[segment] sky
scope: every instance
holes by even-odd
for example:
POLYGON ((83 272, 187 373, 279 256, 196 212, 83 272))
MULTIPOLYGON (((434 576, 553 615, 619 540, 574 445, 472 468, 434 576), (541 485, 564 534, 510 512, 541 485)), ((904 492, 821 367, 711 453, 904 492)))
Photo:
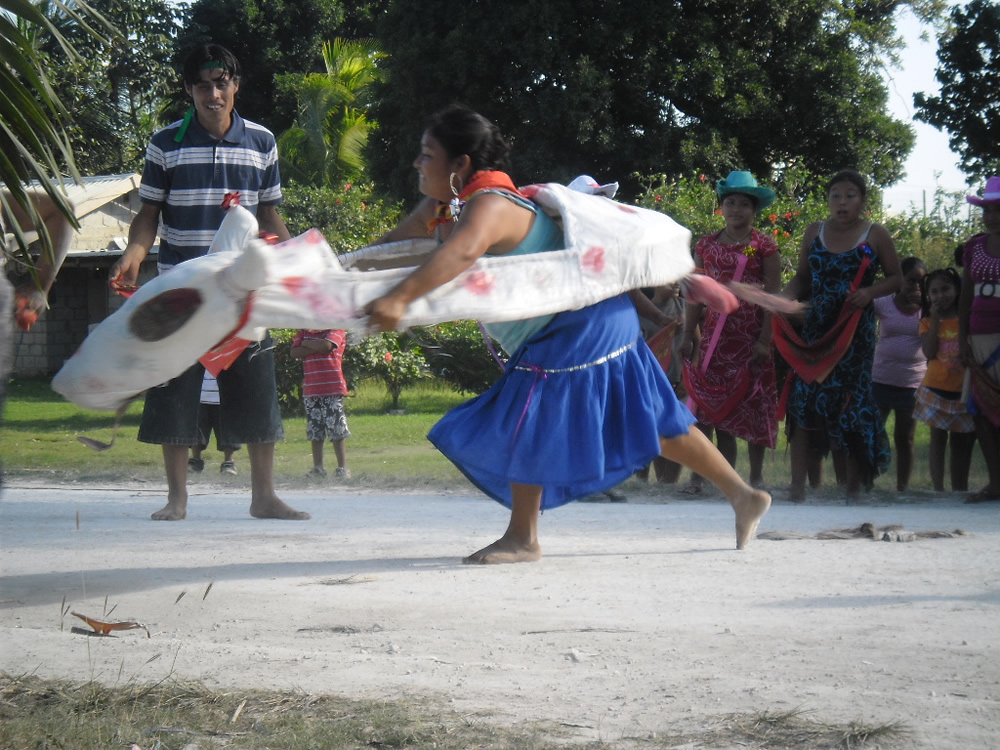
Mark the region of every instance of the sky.
POLYGON ((937 63, 937 49, 936 34, 932 28, 924 25, 905 6, 897 19, 897 28, 907 45, 900 55, 901 69, 887 68, 886 79, 889 90, 889 108, 895 117, 911 125, 916 131, 916 144, 905 165, 906 176, 895 185, 883 191, 885 206, 892 211, 906 211, 911 204, 923 208, 925 196, 928 209, 932 206, 934 192, 937 185, 949 191, 975 192, 967 188, 964 174, 957 168, 958 156, 950 150, 947 133, 922 122, 912 120, 914 112, 913 92, 921 91, 931 96, 938 93, 939 85, 934 76, 937 63), (921 41, 920 36, 925 30, 929 39, 921 41))

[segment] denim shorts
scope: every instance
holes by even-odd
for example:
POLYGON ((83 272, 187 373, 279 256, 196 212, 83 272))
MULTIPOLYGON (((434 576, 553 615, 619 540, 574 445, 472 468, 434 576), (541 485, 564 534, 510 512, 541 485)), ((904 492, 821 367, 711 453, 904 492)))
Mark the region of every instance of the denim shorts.
MULTIPOLYGON (((277 399, 272 343, 269 335, 261 342, 251 343, 230 368, 218 374, 220 401, 219 421, 216 437, 221 445, 274 443, 284 439, 284 431, 277 399)), ((140 442, 159 444, 200 445, 199 410, 204 368, 197 363, 183 373, 163 385, 147 391, 138 438, 140 442)))

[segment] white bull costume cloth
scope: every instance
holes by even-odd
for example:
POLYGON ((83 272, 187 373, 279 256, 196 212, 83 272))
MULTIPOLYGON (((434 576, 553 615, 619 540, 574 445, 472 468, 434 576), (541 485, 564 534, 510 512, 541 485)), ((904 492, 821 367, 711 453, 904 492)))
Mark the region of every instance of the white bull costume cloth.
MULTIPOLYGON (((121 308, 98 325, 53 379, 52 388, 74 403, 88 409, 115 410, 144 391, 175 378, 229 336, 260 341, 267 328, 344 329, 367 332, 364 305, 390 291, 438 246, 434 239, 415 240, 368 247, 338 257, 315 228, 278 246, 259 240, 256 217, 238 205, 229 209, 207 255, 184 262, 142 286, 121 308), (166 291, 196 289, 202 303, 182 328, 157 341, 144 341, 134 334, 129 320, 141 307, 166 291)), ((677 282, 693 272, 690 231, 663 214, 555 184, 543 184, 523 189, 533 202, 562 225, 567 249, 532 255, 484 256, 454 279, 411 303, 400 325, 406 327, 471 318, 485 323, 516 320, 582 308, 627 291, 677 282)))

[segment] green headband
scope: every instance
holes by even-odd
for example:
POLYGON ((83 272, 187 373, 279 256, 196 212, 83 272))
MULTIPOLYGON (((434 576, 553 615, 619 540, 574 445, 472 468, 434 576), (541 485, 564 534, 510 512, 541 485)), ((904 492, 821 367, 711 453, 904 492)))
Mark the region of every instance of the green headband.
POLYGON ((223 63, 219 61, 215 60, 210 60, 205 62, 200 66, 200 70, 220 69, 224 70, 228 72, 228 67, 223 63))

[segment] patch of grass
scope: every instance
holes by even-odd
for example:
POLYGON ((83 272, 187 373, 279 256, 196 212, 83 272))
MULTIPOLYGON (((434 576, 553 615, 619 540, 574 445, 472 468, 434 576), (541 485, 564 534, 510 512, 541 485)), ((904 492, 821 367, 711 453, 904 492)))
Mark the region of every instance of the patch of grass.
POLYGON ((806 710, 794 709, 788 711, 730 715, 721 718, 714 730, 726 742, 754 748, 809 748, 813 750, 851 750, 875 746, 883 748, 898 744, 909 738, 910 732, 906 726, 899 722, 877 725, 856 721, 849 722, 845 727, 808 719, 806 710))
MULTIPOLYGON (((85 410, 67 402, 52 391, 45 379, 15 379, 9 384, 7 405, 0 443, 4 469, 9 475, 28 475, 80 479, 163 479, 162 454, 158 446, 141 443, 136 438, 142 411, 142 401, 134 402, 124 417, 111 451, 95 452, 76 441, 78 434, 109 442, 114 432, 115 416, 110 413, 85 410)), ((382 487, 433 488, 467 484, 464 478, 425 438, 429 429, 443 414, 467 398, 435 381, 420 382, 403 393, 404 414, 388 414, 385 387, 376 382, 364 382, 346 401, 351 436, 347 442, 347 457, 354 478, 350 484, 382 487)), ((304 483, 304 475, 312 466, 311 447, 305 436, 305 418, 301 417, 284 420, 286 439, 276 446, 275 481, 284 485, 304 483)), ((214 441, 205 453, 206 473, 190 476, 193 484, 203 480, 220 481, 218 467, 223 457, 215 451, 214 441)), ((234 455, 242 474, 225 482, 241 487, 250 480, 245 448, 234 455)), ((325 449, 328 470, 336 462, 330 444, 325 449)))
MULTIPOLYGON (((74 439, 80 434, 108 442, 112 437, 115 419, 112 413, 87 411, 67 402, 50 389, 48 379, 16 379, 10 382, 5 419, 0 436, 0 455, 7 475, 39 476, 86 481, 130 480, 162 481, 163 477, 162 455, 158 446, 139 443, 136 438, 142 407, 141 401, 133 404, 125 415, 113 449, 97 454, 74 439)), ((405 414, 388 414, 389 400, 384 385, 375 381, 363 381, 346 401, 351 436, 347 441, 347 459, 354 478, 344 486, 432 491, 459 487, 472 490, 469 482, 425 439, 429 428, 445 413, 468 398, 438 381, 425 379, 404 390, 401 402, 405 414)), ((276 446, 275 477, 278 486, 304 485, 304 474, 312 467, 311 446, 305 438, 304 416, 284 419, 286 439, 276 446)), ((780 433, 776 449, 765 454, 764 475, 767 484, 777 489, 789 486, 790 462, 784 435, 780 433)), ((918 422, 915 440, 916 450, 911 490, 927 492, 931 489, 928 469, 929 427, 918 422)), ((876 480, 873 501, 891 502, 900 497, 895 491, 895 465, 876 480)), ((808 492, 816 500, 842 501, 843 493, 835 484, 833 468, 828 458, 821 490, 808 492)), ((218 467, 222 460, 212 444, 205 453, 206 467, 204 475, 191 475, 190 482, 219 481, 218 467)), ((974 490, 987 484, 987 472, 980 448, 975 445, 969 485, 974 490)), ((632 497, 663 496, 665 490, 630 479, 622 489, 632 497)), ((249 470, 244 449, 235 455, 241 474, 223 481, 236 487, 249 486, 249 470)), ((742 477, 750 475, 746 446, 740 441, 736 468, 742 477)), ((325 448, 328 469, 335 464, 331 445, 325 448)), ((891 437, 895 422, 891 416, 886 429, 891 437)), ((684 470, 681 483, 689 476, 684 470)))
POLYGON ((189 746, 205 750, 351 750, 366 748, 422 750, 541 750, 558 747, 567 750, 654 750, 681 746, 712 748, 742 747, 799 750, 853 750, 870 747, 888 748, 910 736, 901 724, 870 726, 857 722, 838 726, 807 720, 803 711, 727 715, 695 734, 672 731, 610 741, 582 741, 573 737, 574 727, 547 721, 521 727, 503 726, 485 716, 453 712, 428 699, 360 700, 304 693, 251 690, 210 690, 201 684, 167 679, 150 685, 133 680, 110 687, 93 682, 80 683, 0 674, 0 746, 8 750, 47 748, 135 748, 142 750, 181 750, 189 746))
POLYGON ((248 690, 212 691, 200 684, 167 680, 149 686, 135 682, 106 688, 94 682, 80 683, 0 675, 0 746, 8 750, 43 748, 139 748, 143 750, 177 750, 194 745, 202 750, 334 750, 362 748, 399 748, 453 750, 488 748, 499 750, 537 750, 557 744, 578 750, 602 750, 604 743, 565 744, 566 730, 557 726, 513 728, 498 727, 478 717, 448 711, 422 700, 392 701, 355 700, 302 693, 248 690))

